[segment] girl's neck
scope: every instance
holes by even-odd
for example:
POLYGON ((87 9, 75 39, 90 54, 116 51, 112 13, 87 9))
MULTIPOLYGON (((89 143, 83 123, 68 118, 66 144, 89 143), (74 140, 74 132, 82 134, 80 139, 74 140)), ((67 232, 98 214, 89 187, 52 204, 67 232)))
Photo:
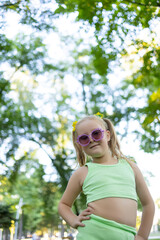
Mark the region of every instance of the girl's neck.
POLYGON ((117 164, 118 163, 118 159, 114 157, 110 156, 112 155, 110 153, 107 157, 106 155, 102 157, 93 158, 93 163, 96 163, 110 165, 117 164))

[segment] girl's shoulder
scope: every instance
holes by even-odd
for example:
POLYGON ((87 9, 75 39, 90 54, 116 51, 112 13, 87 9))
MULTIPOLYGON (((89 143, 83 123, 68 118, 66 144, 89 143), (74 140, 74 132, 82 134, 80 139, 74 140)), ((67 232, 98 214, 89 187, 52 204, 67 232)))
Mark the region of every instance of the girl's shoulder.
POLYGON ((127 160, 127 161, 130 165, 131 166, 134 173, 135 177, 139 176, 141 173, 141 171, 137 165, 137 163, 132 160, 128 159, 127 160))
POLYGON ((85 166, 81 166, 83 167, 79 167, 74 173, 75 176, 77 176, 80 182, 81 187, 82 186, 85 178, 86 178, 86 177, 88 173, 88 168, 85 166))

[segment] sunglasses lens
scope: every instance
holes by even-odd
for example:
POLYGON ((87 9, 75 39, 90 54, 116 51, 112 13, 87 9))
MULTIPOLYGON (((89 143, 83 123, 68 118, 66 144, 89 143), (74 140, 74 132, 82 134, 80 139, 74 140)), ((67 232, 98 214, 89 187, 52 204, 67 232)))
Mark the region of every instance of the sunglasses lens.
POLYGON ((100 141, 98 140, 102 139, 103 135, 102 137, 102 131, 98 129, 92 132, 92 138, 96 141, 100 141))
POLYGON ((89 137, 86 135, 82 135, 79 139, 80 144, 85 145, 89 143, 90 141, 89 137))

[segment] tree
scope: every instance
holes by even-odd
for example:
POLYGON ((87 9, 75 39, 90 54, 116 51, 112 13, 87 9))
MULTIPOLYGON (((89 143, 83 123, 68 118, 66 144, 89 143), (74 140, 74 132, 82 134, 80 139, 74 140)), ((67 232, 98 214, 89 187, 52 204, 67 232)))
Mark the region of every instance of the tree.
MULTIPOLYGON (((44 33, 50 29, 56 30, 52 27, 57 23, 50 21, 53 16, 55 20, 58 16, 75 13, 77 21, 83 21, 83 28, 87 30, 92 28, 94 31, 94 44, 89 44, 89 48, 81 52, 73 51, 72 55, 75 62, 69 69, 77 69, 78 78, 81 84, 85 113, 94 113, 100 110, 99 106, 101 106, 101 111, 111 118, 116 124, 125 119, 128 121, 130 113, 137 111, 134 107, 121 108, 117 103, 118 102, 127 100, 130 95, 134 96, 134 92, 125 93, 125 97, 121 96, 119 88, 116 92, 109 87, 108 80, 110 75, 119 64, 129 46, 126 40, 129 39, 135 44, 136 43, 137 54, 139 53, 141 46, 144 42, 135 40, 137 35, 143 29, 148 29, 150 33, 153 31, 152 23, 160 18, 157 10, 159 6, 159 1, 154 1, 150 2, 146 0, 142 2, 132 1, 108 1, 110 2, 101 1, 97 2, 93 1, 76 1, 72 0, 68 1, 42 1, 41 4, 34 5, 29 1, 16 1, 18 2, 3 1, 0 8, 2 13, 9 12, 13 12, 19 15, 19 23, 28 26, 33 29, 35 28, 44 33), (81 62, 80 57, 90 55, 89 61, 85 64, 81 62), (112 107, 111 114, 107 111, 109 105, 112 107), (99 86, 99 91, 94 87, 92 86, 99 86), (111 101, 105 96, 110 95, 111 101), (52 9, 50 4, 52 4, 52 9)), ((67 72, 67 68, 64 63, 61 69, 46 63, 44 56, 45 47, 40 37, 33 41, 34 35, 26 42, 26 38, 18 35, 19 42, 13 44, 13 41, 9 41, 4 35, 5 40, 1 44, 6 56, 9 49, 9 54, 6 58, 14 68, 29 69, 33 74, 43 73, 47 70, 52 72, 56 69, 63 77, 67 72), (41 60, 41 68, 39 68, 39 57, 41 60), (34 63, 34 69, 32 67, 34 63)), ((148 61, 144 61, 146 65, 140 71, 144 76, 148 76, 146 69, 149 68, 149 62, 152 62, 152 58, 153 54, 148 54, 148 61)), ((152 129, 148 130, 148 126, 143 128, 148 135, 146 141, 149 141, 150 135, 154 134, 157 140, 157 132, 152 129)), ((151 114, 147 102, 144 111, 151 114)), ((154 56, 156 62, 158 62, 158 51, 154 56)), ((155 139, 155 149, 160 148, 155 139)), ((154 97, 157 91, 158 91, 156 86, 154 97)), ((160 125, 156 123, 155 129, 160 125)), ((154 147, 147 148, 151 151, 154 147)), ((145 85, 146 89, 150 85, 145 85)), ((158 111, 157 106, 154 111, 158 111)), ((159 121, 156 117, 155 121, 159 121)))
POLYGON ((135 65, 135 68, 131 69, 131 75, 124 81, 122 89, 126 92, 126 100, 134 105, 135 99, 135 94, 137 97, 139 94, 139 102, 142 102, 141 106, 135 106, 134 117, 132 112, 130 116, 135 120, 138 120, 142 128, 142 131, 135 131, 140 138, 141 143, 141 147, 145 152, 149 152, 158 151, 160 148, 159 134, 160 128, 160 121, 159 117, 160 111, 160 75, 159 71, 160 65, 160 52, 158 44, 158 39, 155 37, 156 33, 152 32, 151 38, 151 42, 142 41, 141 39, 137 39, 136 42, 132 43, 130 47, 134 50, 129 54, 127 50, 124 56, 125 62, 127 61, 131 66, 135 65), (133 57, 137 53, 137 60, 135 61, 133 57), (141 53, 138 56, 138 52, 141 53), (137 66, 137 62, 139 63, 137 66))
MULTIPOLYGON (((8 202, 12 202, 13 209, 19 203, 19 199, 23 198, 22 213, 19 218, 22 219, 23 225, 23 235, 25 235, 29 232, 33 232, 37 230, 42 231, 46 228, 53 230, 58 229, 58 225, 59 219, 57 211, 58 200, 60 195, 60 191, 57 181, 53 182, 46 179, 45 167, 39 163, 38 159, 35 159, 36 155, 32 154, 22 162, 15 178, 15 170, 12 172, 10 168, 10 174, 7 178, 9 187, 7 191, 1 191, 2 197, 3 202, 7 204, 8 202)), ((7 184, 2 181, 3 186, 2 190, 7 184)))
MULTIPOLYGON (((98 56, 103 54, 103 62, 105 58, 108 63, 108 69, 111 69, 111 64, 115 59, 119 59, 122 50, 125 49, 126 46, 125 41, 127 36, 133 39, 137 31, 143 28, 150 28, 150 22, 154 19, 159 19, 159 13, 157 10, 160 5, 159 1, 154 1, 150 2, 147 0, 142 1, 144 2, 132 1, 96 1, 81 1, 69 0, 71 1, 57 0, 58 7, 55 11, 54 15, 64 14, 73 12, 77 13, 76 21, 83 21, 86 28, 87 30, 87 23, 93 27, 97 43, 95 51, 94 50, 92 54, 97 58, 98 56)), ((102 66, 100 63, 94 66, 98 69, 102 66)))
POLYGON ((2 205, 1 203, 0 208, 0 226, 1 228, 5 228, 5 229, 10 227, 11 225, 11 220, 15 220, 13 211, 11 211, 11 206, 9 205, 2 205))
MULTIPOLYGON (((24 24, 25 25, 31 25, 36 31, 39 30, 39 31, 51 29, 53 28, 50 21, 49 21, 53 16, 54 5, 54 1, 46 0, 38 1, 35 5, 32 1, 28 0, 27 1, 25 0, 19 1, 21 0, 14 1, 6 0, 2 0, 0 6, 1 12, 1 16, 5 17, 6 12, 14 12, 18 14, 20 18, 20 23, 24 24)), ((1 24, 3 27, 2 23, 4 23, 2 20, 1 24)))
MULTIPOLYGON (((103 113, 107 107, 107 102, 103 90, 108 87, 108 95, 113 96, 113 99, 111 104, 113 111, 117 113, 109 116, 115 123, 125 119, 127 122, 131 119, 138 120, 142 128, 142 131, 133 131, 141 138, 141 148, 148 152, 156 151, 160 149, 159 132, 160 128, 159 127, 159 112, 160 110, 159 105, 160 101, 159 86, 160 82, 159 73, 159 41, 156 32, 155 26, 159 19, 159 13, 158 9, 160 5, 159 1, 145 1, 141 2, 135 1, 111 1, 107 2, 103 1, 96 2, 90 1, 57 1, 59 4, 59 8, 55 11, 56 15, 74 12, 77 12, 77 21, 83 20, 85 28, 87 28, 87 22, 93 27, 97 44, 91 46, 91 52, 88 50, 77 54, 78 57, 87 55, 86 53, 91 56, 93 71, 89 68, 90 66, 87 61, 86 67, 77 58, 77 67, 81 72, 81 80, 83 91, 83 99, 85 99, 85 110, 87 114, 89 109, 91 109, 89 103, 93 102, 96 106, 93 111, 98 108, 97 106, 99 102, 103 113), (139 58, 140 67, 134 72, 132 71, 129 77, 116 92, 112 92, 107 85, 109 73, 113 72, 115 67, 119 64, 119 66, 125 57, 128 60, 131 45, 134 49, 134 56, 139 58), (135 106, 132 101, 137 101, 137 91, 142 90, 144 97, 145 104, 141 107, 135 106), (144 30, 148 31, 148 42, 143 39, 138 39, 138 34, 144 30), (93 86, 100 86, 102 81, 102 90, 98 92, 93 86), (85 91, 85 85, 90 86, 90 92, 85 91), (119 108, 117 102, 122 102, 123 104, 119 108), (103 98, 105 104, 102 104, 101 99, 103 98), (86 98, 91 94, 89 100, 86 98), (98 78, 94 73, 98 73, 98 78), (132 102, 129 106, 128 102, 132 102), (94 88, 94 95, 92 92, 94 88), (131 89, 131 83, 133 87, 131 89), (116 98, 114 93, 116 93, 116 98)), ((130 62, 136 66, 136 61, 131 58, 130 62)))
POLYGON ((9 238, 9 228, 11 225, 13 220, 14 221, 15 221, 14 214, 12 210, 11 211, 11 207, 10 205, 0 204, 0 228, 3 228, 4 229, 5 239, 6 240, 10 239, 9 238))

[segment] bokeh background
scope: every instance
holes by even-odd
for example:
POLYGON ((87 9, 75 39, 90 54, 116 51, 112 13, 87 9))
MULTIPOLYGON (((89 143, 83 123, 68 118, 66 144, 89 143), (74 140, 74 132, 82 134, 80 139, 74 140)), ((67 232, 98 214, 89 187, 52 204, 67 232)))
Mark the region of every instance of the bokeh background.
MULTIPOLYGON (((160 190, 159 186, 160 178, 160 50, 160 0, 154 0, 106 0, 0 0, 0 7, 0 240, 28 238, 37 239, 58 239, 69 238, 69 233, 75 233, 59 216, 57 210, 57 204, 63 192, 72 173, 78 166, 71 139, 72 123, 85 115, 100 112, 113 121, 124 154, 136 161, 144 176, 156 204, 156 212, 151 237, 158 236, 160 228, 160 190)), ((85 199, 82 193, 73 206, 73 211, 79 213, 85 206, 85 199)), ((141 208, 139 203, 137 228, 140 222, 141 208)))

